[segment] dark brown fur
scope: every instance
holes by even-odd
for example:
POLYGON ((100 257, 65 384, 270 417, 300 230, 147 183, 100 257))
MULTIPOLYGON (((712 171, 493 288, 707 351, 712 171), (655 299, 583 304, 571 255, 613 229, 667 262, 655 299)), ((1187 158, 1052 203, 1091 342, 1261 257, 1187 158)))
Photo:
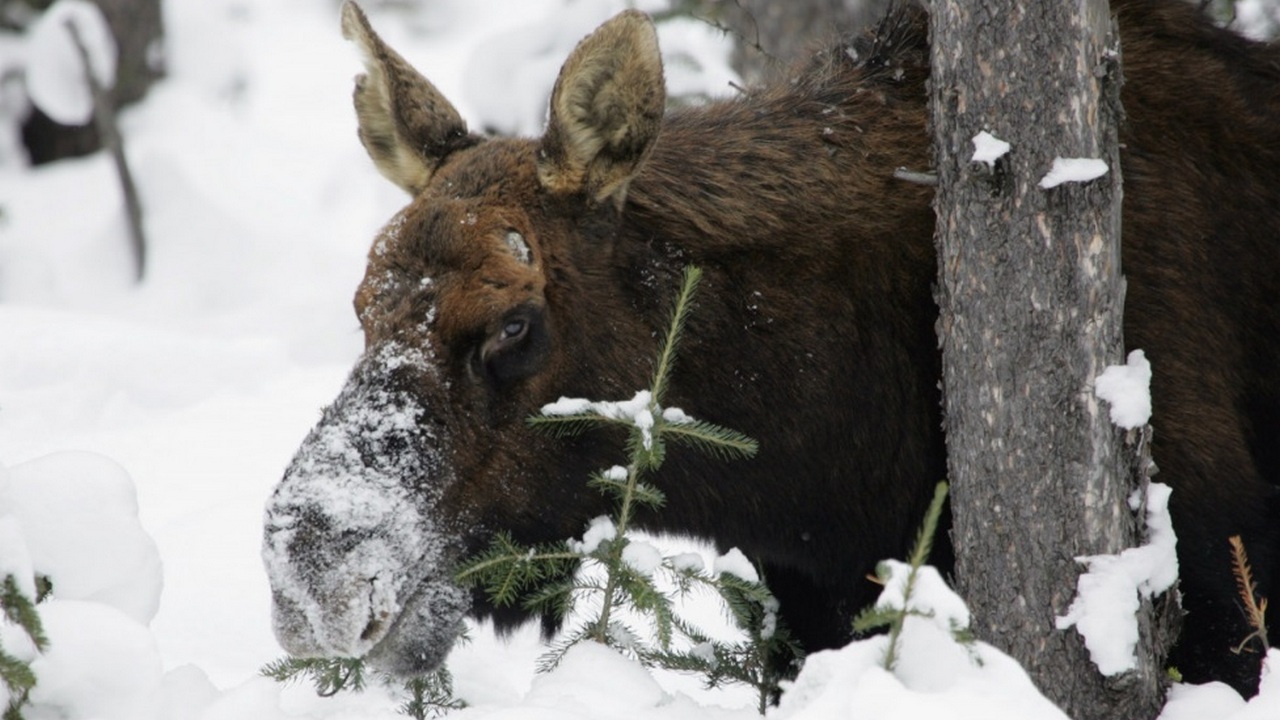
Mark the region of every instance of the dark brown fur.
MULTIPOLYGON (((669 114, 657 134, 635 119, 636 132, 595 156, 571 158, 553 106, 550 140, 466 140, 423 162, 430 180, 415 198, 375 245, 356 303, 370 350, 392 341, 430 348, 437 373, 408 383, 449 438, 449 469, 457 478, 433 509, 472 551, 501 528, 527 543, 571 537, 606 507, 584 478, 621 459, 620 438, 599 433, 564 441, 532 432, 523 420, 560 396, 622 400, 646 384, 680 271, 689 263, 706 271, 669 394, 669 403, 757 438, 761 451, 751 462, 723 463, 675 451, 655 480, 669 497, 663 513, 640 518, 651 528, 702 535, 760 560, 787 622, 808 650, 839 645, 850 638, 849 620, 877 591, 865 576, 881 558, 902 556, 946 465, 939 406, 931 190, 893 179, 894 168, 930 166, 925 85, 929 60, 924 17, 901 9, 865 38, 831 47, 781 81, 732 100, 669 114), (501 241, 508 229, 519 230, 532 249, 532 264, 521 263, 501 241), (513 318, 527 328, 517 343, 502 333, 513 318), (578 180, 563 168, 587 168, 578 180)), ((1129 278, 1126 339, 1153 362, 1155 457, 1171 486, 1188 614, 1178 665, 1189 680, 1223 679, 1248 692, 1255 687, 1259 655, 1233 656, 1228 650, 1248 634, 1233 603, 1227 536, 1243 533, 1262 594, 1275 593, 1280 554, 1280 205, 1280 53, 1215 29, 1181 2, 1116 1, 1124 47, 1124 267, 1129 278)), ((652 69, 638 63, 625 85, 650 81, 652 69)), ((950 561, 944 536, 934 560, 945 568, 950 561)), ((630 88, 638 103, 652 108, 653 94, 630 88)), ((477 597, 476 613, 496 613, 477 597)))

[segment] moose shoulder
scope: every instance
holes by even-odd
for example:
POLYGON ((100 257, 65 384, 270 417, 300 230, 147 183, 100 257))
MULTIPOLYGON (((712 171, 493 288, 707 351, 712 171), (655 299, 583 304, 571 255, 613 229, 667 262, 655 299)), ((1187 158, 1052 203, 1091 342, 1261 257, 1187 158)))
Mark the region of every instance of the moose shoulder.
MULTIPOLYGON (((263 553, 272 585, 277 636, 297 655, 360 655, 395 673, 420 673, 441 663, 468 613, 509 625, 526 619, 457 587, 451 568, 502 529, 527 544, 573 537, 606 507, 582 478, 615 462, 619 448, 606 438, 553 439, 529 430, 524 419, 558 397, 618 398, 644 387, 681 269, 697 263, 706 275, 667 398, 698 417, 743 431, 760 441, 760 455, 750 462, 716 464, 674 450, 656 479, 669 503, 648 527, 690 533, 741 549, 761 562, 793 634, 811 651, 848 641, 851 618, 876 592, 865 576, 879 559, 902 555, 945 467, 938 389, 932 191, 894 179, 894 169, 929 167, 927 22, 918 9, 896 9, 873 31, 818 53, 789 77, 729 100, 666 114, 661 61, 653 25, 641 13, 624 11, 581 42, 566 61, 553 90, 546 132, 536 140, 476 136, 438 90, 378 38, 360 9, 343 7, 343 33, 361 48, 367 69, 354 91, 362 142, 380 171, 412 197, 374 241, 354 304, 367 345, 345 388, 301 447, 267 506, 263 553)), ((1125 336, 1152 359, 1156 456, 1170 486, 1188 618, 1175 662, 1188 680, 1224 679, 1247 693, 1256 687, 1259 657, 1230 653, 1249 632, 1235 606, 1227 537, 1243 535, 1263 596, 1275 593, 1280 557, 1280 52, 1214 28, 1183 2, 1118 0, 1125 70, 1123 261, 1130 284, 1125 336)), ((944 536, 935 561, 950 563, 944 536)))

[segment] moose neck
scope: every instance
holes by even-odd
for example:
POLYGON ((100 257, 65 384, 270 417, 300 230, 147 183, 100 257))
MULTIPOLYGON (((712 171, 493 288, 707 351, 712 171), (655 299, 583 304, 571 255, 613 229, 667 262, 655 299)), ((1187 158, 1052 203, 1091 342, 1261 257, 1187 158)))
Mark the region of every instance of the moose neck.
POLYGON ((650 158, 631 186, 614 253, 615 275, 651 333, 664 327, 666 302, 684 265, 700 265, 706 275, 684 338, 668 401, 710 421, 732 424, 762 442, 758 459, 731 465, 675 453, 659 479, 671 502, 656 521, 662 526, 712 535, 706 519, 715 517, 714 538, 721 544, 791 555, 833 552, 851 542, 883 541, 868 552, 895 552, 901 541, 868 529, 887 508, 868 508, 866 518, 835 518, 821 515, 823 493, 838 494, 855 479, 887 502, 914 495, 890 488, 942 476, 940 468, 922 467, 940 440, 936 388, 916 389, 892 370, 937 361, 931 286, 935 273, 930 189, 893 179, 895 167, 928 168, 923 82, 853 91, 858 67, 835 61, 811 80, 669 115, 650 158), (792 526, 810 529, 782 540, 769 534, 777 513, 792 513, 792 526), (732 518, 725 521, 725 498, 737 485, 762 498, 738 500, 732 518), (828 479, 795 488, 796 475, 828 479), (858 447, 900 448, 899 452, 857 452, 858 447), (900 408, 922 402, 930 405, 908 416, 900 408), (880 458, 880 465, 853 464, 855 457, 880 458), (795 467, 794 459, 807 455, 812 467, 795 467))

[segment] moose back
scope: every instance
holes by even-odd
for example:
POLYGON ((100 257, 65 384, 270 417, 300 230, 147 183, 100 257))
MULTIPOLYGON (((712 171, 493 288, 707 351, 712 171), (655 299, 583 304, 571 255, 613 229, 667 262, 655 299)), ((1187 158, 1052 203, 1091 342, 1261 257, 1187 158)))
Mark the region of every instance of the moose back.
MULTIPOLYGON (((501 628, 527 619, 455 585, 451 569, 501 530, 528 544, 571 538, 607 507, 583 479, 619 459, 617 438, 593 434, 566 440, 530 431, 524 419, 561 396, 616 400, 646 386, 681 270, 696 263, 706 274, 667 399, 693 415, 744 432, 760 441, 757 459, 724 464, 674 450, 656 478, 668 506, 640 522, 740 548, 761 563, 792 633, 811 651, 847 642, 852 615, 876 597, 866 575, 881 558, 902 556, 945 468, 935 324, 932 191, 894 178, 895 168, 929 168, 927 21, 920 10, 899 9, 864 36, 834 44, 778 81, 721 102, 666 113, 663 73, 654 27, 640 12, 622 12, 580 43, 566 61, 553 90, 546 133, 534 140, 475 135, 439 91, 378 38, 360 9, 347 3, 341 27, 366 60, 354 94, 361 140, 379 170, 412 198, 375 238, 354 304, 367 344, 345 387, 298 451, 266 508, 264 549, 279 640, 292 654, 361 656, 397 674, 421 673, 442 663, 467 614, 494 617, 501 628)), ((1280 52, 1213 28, 1186 2, 1116 1, 1124 49, 1123 262, 1129 283, 1125 333, 1153 361, 1154 452, 1172 495, 1187 619, 1174 662, 1191 682, 1222 678, 1247 693, 1256 688, 1259 656, 1231 652, 1249 633, 1235 600, 1227 538, 1243 535, 1262 595, 1275 595, 1280 554, 1280 52)), ((935 562, 949 564, 945 536, 935 562)))

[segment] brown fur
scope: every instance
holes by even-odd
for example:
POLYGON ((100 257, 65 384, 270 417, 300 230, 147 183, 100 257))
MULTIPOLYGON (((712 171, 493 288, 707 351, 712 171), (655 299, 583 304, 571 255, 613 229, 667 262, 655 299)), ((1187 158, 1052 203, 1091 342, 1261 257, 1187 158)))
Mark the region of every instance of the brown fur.
MULTIPOLYGON (((618 400, 645 386, 679 272, 691 262, 706 272, 668 399, 692 414, 745 432, 761 442, 757 460, 725 464, 675 450, 656 480, 669 499, 662 514, 640 518, 651 528, 699 534, 757 557, 782 604, 782 615, 809 650, 848 641, 850 617, 876 595, 864 576, 881 558, 902 556, 946 463, 939 407, 931 190, 893 179, 894 168, 930 166, 925 84, 929 67, 923 15, 899 9, 871 35, 823 51, 787 78, 728 101, 669 114, 657 129, 661 74, 650 26, 636 13, 624 13, 578 47, 555 86, 550 127, 542 140, 467 140, 426 161, 430 175, 388 172, 415 196, 375 245, 355 304, 371 351, 392 339, 429 348, 437 371, 411 386, 449 438, 452 483, 434 509, 473 551, 501 528, 527 543, 571 537, 605 506, 583 479, 620 459, 620 438, 601 433, 563 441, 528 430, 523 419, 560 396, 618 400), (514 229, 532 248, 530 265, 513 258, 501 238, 514 229), (527 329, 518 343, 503 340, 513 318, 527 329)), ((1280 53, 1217 30, 1181 2, 1116 1, 1125 52, 1124 263, 1129 279, 1127 343, 1145 349, 1154 366, 1155 455, 1172 495, 1189 618, 1177 663, 1189 680, 1224 679, 1246 692, 1255 688, 1258 657, 1229 654, 1246 630, 1234 605, 1227 536, 1243 535, 1262 595, 1276 592, 1280 545, 1280 172, 1280 53)), ((461 137, 454 111, 430 100, 442 123, 369 117, 368 80, 357 93, 365 144, 385 173, 384 139, 461 137)), ((395 114, 430 86, 400 87, 384 78, 409 75, 396 55, 369 52, 379 111, 395 114)), ((477 601, 476 611, 511 623, 521 616, 477 601)), ((362 45, 383 47, 359 15, 362 45)), ((934 558, 944 568, 951 562, 945 536, 934 558)))

